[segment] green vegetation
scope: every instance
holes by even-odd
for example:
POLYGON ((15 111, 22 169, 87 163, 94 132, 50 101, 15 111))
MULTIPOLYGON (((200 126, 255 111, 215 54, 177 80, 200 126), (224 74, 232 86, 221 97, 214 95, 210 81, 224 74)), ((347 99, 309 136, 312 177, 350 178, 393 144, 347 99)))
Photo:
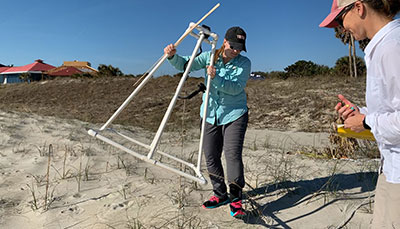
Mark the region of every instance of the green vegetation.
MULTIPOLYGON (((334 74, 337 75, 345 76, 349 74, 350 74, 351 70, 350 67, 352 63, 349 63, 349 59, 348 56, 343 56, 345 57, 342 57, 337 60, 335 65, 333 69, 334 74)), ((366 73, 366 66, 363 59, 360 57, 356 57, 355 60, 356 69, 359 75, 364 76, 366 73)))
POLYGON ((100 64, 98 67, 98 74, 104 76, 124 76, 124 75, 120 69, 116 67, 111 66, 113 65, 108 65, 100 64))
POLYGON ((316 64, 311 61, 300 60, 284 69, 285 70, 288 77, 302 77, 318 75, 328 75, 331 73, 331 69, 327 66, 321 65, 316 64))
MULTIPOLYGON (((317 64, 311 61, 301 60, 298 61, 293 64, 288 66, 282 71, 261 72, 259 71, 253 72, 254 74, 263 76, 266 78, 277 78, 286 79, 296 77, 301 77, 324 76, 353 76, 353 70, 349 68, 353 66, 353 62, 349 62, 349 57, 345 56, 340 58, 336 61, 335 66, 331 68, 327 66, 317 64)), ((366 67, 364 61, 361 57, 355 57, 357 71, 359 76, 365 76, 366 72, 366 67)))
POLYGON ((27 73, 22 73, 19 75, 19 79, 23 81, 24 82, 30 82, 32 79, 32 77, 30 73, 26 72, 27 73))
MULTIPOLYGON (((353 70, 349 68, 354 66, 353 62, 349 63, 350 59, 346 56, 340 58, 336 61, 335 66, 331 68, 327 66, 317 64, 311 61, 304 60, 300 60, 284 68, 284 71, 273 71, 269 72, 255 71, 252 73, 268 78, 273 78, 286 79, 296 77, 327 76, 353 76, 353 70)), ((97 77, 118 77, 122 76, 127 77, 140 77, 144 74, 132 75, 134 74, 125 74, 117 67, 110 65, 100 64, 98 67, 98 72, 97 77)), ((355 57, 357 71, 359 76, 365 76, 366 72, 366 67, 363 58, 359 57, 355 57)), ((74 75, 73 78, 91 78, 94 76, 89 74, 85 74, 81 75, 74 75)), ((183 73, 178 73, 172 76, 175 77, 181 78, 183 73)))

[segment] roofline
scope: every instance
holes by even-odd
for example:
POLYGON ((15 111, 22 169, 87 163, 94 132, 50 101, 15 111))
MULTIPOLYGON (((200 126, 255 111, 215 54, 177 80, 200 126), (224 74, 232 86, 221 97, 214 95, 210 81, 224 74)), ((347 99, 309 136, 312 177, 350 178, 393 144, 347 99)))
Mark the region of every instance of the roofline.
MULTIPOLYGON (((71 66, 79 69, 80 68, 85 68, 91 70, 92 70, 92 71, 97 73, 99 71, 95 69, 90 66, 71 66)), ((64 64, 63 66, 65 66, 64 64)))
POLYGON ((87 68, 95 72, 98 72, 98 70, 93 68, 90 66, 86 66, 87 68))
POLYGON ((6 74, 10 74, 25 73, 42 73, 42 71, 18 71, 14 72, 4 72, 0 73, 0 74, 5 75, 6 74))

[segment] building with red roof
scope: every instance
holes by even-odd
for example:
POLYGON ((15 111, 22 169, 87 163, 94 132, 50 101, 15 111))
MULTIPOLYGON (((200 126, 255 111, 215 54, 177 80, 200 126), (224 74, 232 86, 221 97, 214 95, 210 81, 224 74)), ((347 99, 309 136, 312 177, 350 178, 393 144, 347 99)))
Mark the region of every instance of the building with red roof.
POLYGON ((2 67, 4 66, 0 67, 0 73, 1 73, 9 69, 10 68, 12 67, 5 67, 7 66, 2 67))
POLYGON ((11 67, 1 72, 0 73, 0 81, 2 78, 4 84, 11 83, 18 83, 24 81, 19 78, 22 73, 26 73, 30 75, 30 79, 31 81, 35 81, 40 80, 44 78, 46 72, 51 69, 55 68, 54 66, 44 63, 43 60, 37 59, 34 63, 23 66, 11 67))
POLYGON ((50 70, 46 72, 48 76, 55 77, 66 76, 70 76, 78 74, 80 75, 84 74, 84 72, 75 67, 71 66, 61 66, 50 70))
POLYGON ((74 67, 85 73, 94 74, 98 73, 98 71, 96 69, 92 68, 90 62, 84 61, 79 61, 76 60, 72 61, 64 61, 63 66, 69 66, 74 67))
POLYGON ((64 61, 63 65, 59 67, 50 70, 46 72, 47 75, 53 77, 62 77, 76 75, 80 75, 89 74, 93 75, 98 73, 97 69, 92 68, 90 63, 85 61, 79 61, 75 60, 73 61, 64 61))
MULTIPOLYGON (((9 69, 10 68, 12 68, 1 64, 0 65, 0 73, 1 73, 9 69)), ((0 82, 1 84, 4 80, 4 79, 3 75, 0 75, 0 82)))

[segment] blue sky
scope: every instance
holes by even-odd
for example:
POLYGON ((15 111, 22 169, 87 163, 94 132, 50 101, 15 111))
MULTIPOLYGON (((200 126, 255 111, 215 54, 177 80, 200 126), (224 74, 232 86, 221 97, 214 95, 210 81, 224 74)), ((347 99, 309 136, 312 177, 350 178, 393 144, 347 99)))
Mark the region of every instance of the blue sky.
MULTIPOLYGON (((319 28, 319 24, 330 11, 332 0, 309 0, 305 1, 293 0, 283 1, 261 0, 205 0, 201 1, 185 0, 71 0, 67 1, 47 0, 38 1, 26 0, 9 0, 1 2, 0 25, 1 30, 0 41, 0 63, 8 65, 21 66, 31 63, 36 59, 42 59, 47 63, 56 66, 62 65, 63 61, 89 61, 95 69, 100 64, 110 64, 121 69, 124 74, 140 74, 149 69, 163 54, 163 48, 170 43, 175 43, 185 30, 190 22, 196 22, 219 2, 220 7, 202 23, 207 25, 220 36, 218 47, 222 44, 223 37, 227 29, 232 26, 241 26, 247 33, 247 53, 242 53, 252 61, 252 71, 280 71, 299 60, 306 60, 332 67, 337 59, 348 54, 348 48, 335 38, 333 29, 319 28)), ((190 55, 197 40, 189 35, 178 48, 178 54, 190 55)), ((165 62, 155 75, 172 74, 178 73, 165 62)), ((203 43, 203 50, 209 50, 209 45, 203 43)), ((358 55, 364 57, 362 51, 357 49, 358 55)))

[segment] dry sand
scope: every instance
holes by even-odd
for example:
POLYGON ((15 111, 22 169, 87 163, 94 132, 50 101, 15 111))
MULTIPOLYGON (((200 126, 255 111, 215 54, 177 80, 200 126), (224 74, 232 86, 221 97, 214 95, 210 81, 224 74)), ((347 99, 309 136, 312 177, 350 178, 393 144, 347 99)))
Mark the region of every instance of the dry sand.
MULTIPOLYGON (((299 152, 310 152, 329 146, 328 135, 323 133, 286 132, 249 129, 245 141, 244 157, 246 181, 244 206, 249 216, 242 220, 231 218, 227 205, 213 210, 201 209, 201 203, 213 193, 210 184, 203 186, 137 159, 88 135, 87 128, 99 128, 100 124, 92 124, 74 120, 67 120, 24 113, 0 111, 0 228, 265 228, 352 228, 367 228, 371 220, 377 165, 377 160, 329 160, 306 157, 299 152), (51 156, 49 177, 48 200, 45 206, 46 178, 49 151, 51 156)), ((164 133, 160 149, 187 158, 198 150, 198 130, 188 130, 183 138, 180 133, 164 133)), ((154 134, 136 128, 116 127, 149 144, 154 134)))

